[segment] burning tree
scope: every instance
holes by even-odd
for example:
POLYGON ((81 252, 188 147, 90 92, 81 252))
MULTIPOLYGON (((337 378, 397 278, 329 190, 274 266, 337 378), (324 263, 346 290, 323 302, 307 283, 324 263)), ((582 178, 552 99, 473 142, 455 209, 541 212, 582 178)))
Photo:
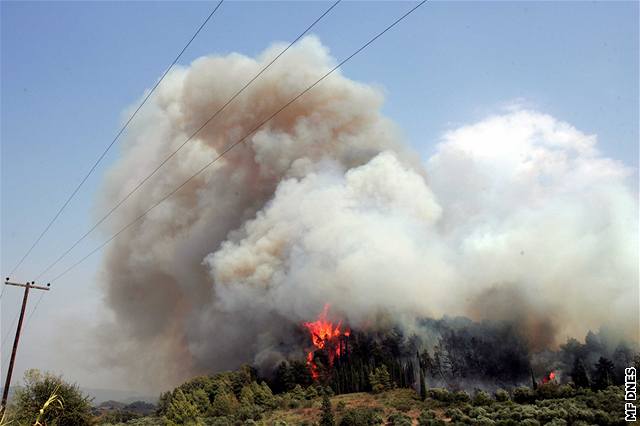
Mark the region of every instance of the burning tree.
POLYGON ((322 366, 332 368, 335 359, 346 353, 347 349, 347 339, 350 335, 350 330, 347 328, 343 331, 341 320, 335 325, 327 319, 329 307, 327 303, 323 309, 317 320, 312 322, 304 322, 303 325, 309 332, 313 348, 307 355, 307 362, 312 376, 314 380, 318 380, 321 375, 322 366), (320 358, 325 358, 324 362, 321 363, 316 360, 316 355, 320 358))

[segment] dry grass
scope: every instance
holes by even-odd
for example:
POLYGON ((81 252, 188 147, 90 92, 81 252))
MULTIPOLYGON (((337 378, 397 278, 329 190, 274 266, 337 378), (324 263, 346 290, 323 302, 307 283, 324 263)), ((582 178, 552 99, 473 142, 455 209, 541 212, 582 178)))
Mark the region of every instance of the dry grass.
MULTIPOLYGON (((418 398, 416 392, 410 389, 397 389, 376 395, 368 393, 356 393, 333 396, 331 400, 336 420, 340 419, 345 411, 354 408, 370 408, 379 409, 385 420, 390 415, 399 411, 407 415, 413 419, 413 423, 417 425, 417 419, 425 405, 418 398), (339 402, 344 403, 344 411, 337 410, 339 402)), ((320 417, 320 398, 316 398, 310 408, 282 409, 271 412, 261 420, 257 422, 259 425, 270 426, 275 424, 279 421, 284 421, 290 425, 297 425, 307 423, 312 424, 318 422, 320 417)))

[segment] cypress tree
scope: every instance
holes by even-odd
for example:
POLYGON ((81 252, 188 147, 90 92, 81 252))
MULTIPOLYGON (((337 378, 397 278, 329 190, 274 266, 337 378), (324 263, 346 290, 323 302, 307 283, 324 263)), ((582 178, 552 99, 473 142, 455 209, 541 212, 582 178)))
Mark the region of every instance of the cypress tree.
POLYGON ((319 426, 335 426, 335 422, 328 393, 325 390, 323 397, 321 411, 321 416, 319 426))

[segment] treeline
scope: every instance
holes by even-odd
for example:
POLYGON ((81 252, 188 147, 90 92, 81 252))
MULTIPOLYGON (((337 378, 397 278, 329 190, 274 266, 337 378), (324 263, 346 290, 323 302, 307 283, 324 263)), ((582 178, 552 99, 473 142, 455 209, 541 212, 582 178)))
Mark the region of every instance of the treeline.
MULTIPOLYGON (((312 361, 318 376, 316 382, 323 386, 329 386, 335 394, 372 391, 377 383, 375 378, 380 371, 385 371, 389 378, 388 387, 414 387, 417 381, 416 356, 416 342, 405 338, 399 329, 383 333, 366 333, 354 331, 348 336, 341 336, 339 343, 340 347, 340 355, 331 357, 328 352, 334 350, 335 346, 328 346, 313 353, 312 361)), ((305 387, 314 383, 308 363, 296 360, 282 362, 277 368, 272 381, 267 380, 276 392, 289 391, 297 385, 305 387)))
POLYGON ((516 327, 511 323, 488 322, 476 323, 464 318, 446 318, 439 320, 423 320, 423 326, 437 336, 431 348, 423 350, 418 354, 420 373, 425 383, 432 387, 439 386, 455 390, 481 388, 489 390, 500 388, 511 388, 527 384, 534 387, 554 372, 556 382, 563 383, 573 382, 578 387, 588 387, 596 390, 624 383, 624 369, 632 365, 638 352, 627 343, 605 332, 588 333, 583 344, 572 338, 555 351, 549 350, 538 353, 531 352, 526 336, 521 335, 516 327))

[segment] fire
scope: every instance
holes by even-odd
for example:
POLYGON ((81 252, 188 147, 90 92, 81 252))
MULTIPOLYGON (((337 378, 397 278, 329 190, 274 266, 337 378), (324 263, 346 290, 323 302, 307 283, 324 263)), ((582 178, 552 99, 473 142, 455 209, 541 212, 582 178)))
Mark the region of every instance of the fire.
POLYGON ((314 352, 317 350, 326 350, 330 365, 332 365, 335 358, 343 354, 344 350, 340 337, 343 336, 348 337, 351 331, 347 328, 343 330, 341 321, 335 325, 327 319, 329 304, 325 305, 317 320, 313 322, 304 322, 303 326, 309 331, 312 344, 314 348, 307 353, 307 362, 314 380, 319 378, 318 366, 314 363, 314 352))
POLYGON ((548 383, 554 381, 556 377, 556 375, 554 371, 552 371, 548 374, 549 375, 544 377, 542 383, 548 383))

